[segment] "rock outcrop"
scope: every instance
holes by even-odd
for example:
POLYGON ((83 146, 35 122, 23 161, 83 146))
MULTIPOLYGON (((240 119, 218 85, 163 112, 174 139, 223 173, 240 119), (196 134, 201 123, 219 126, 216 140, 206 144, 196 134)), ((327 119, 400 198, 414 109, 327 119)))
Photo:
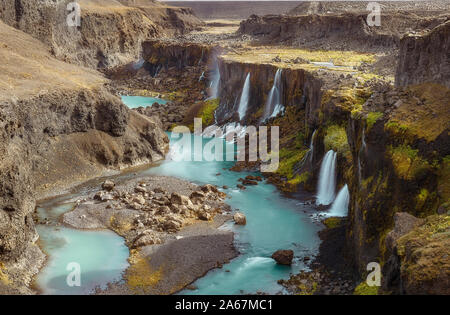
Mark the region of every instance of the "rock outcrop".
POLYGON ((396 85, 403 86, 428 82, 434 82, 445 86, 450 87, 450 57, 448 53, 450 50, 450 21, 447 22, 424 34, 410 34, 401 39, 400 44, 399 60, 396 75, 396 85))
POLYGON ((423 18, 409 12, 391 13, 381 13, 382 26, 368 26, 367 21, 367 13, 348 13, 344 15, 304 15, 294 16, 280 15, 252 16, 240 23, 239 33, 255 36, 262 43, 271 43, 275 42, 287 45, 326 49, 351 50, 383 50, 397 48, 402 35, 412 30, 417 31, 432 28, 448 20, 446 15, 429 18, 423 18))
POLYGON ((390 250, 391 255, 384 268, 384 279, 383 286, 385 290, 399 294, 429 294, 448 295, 450 292, 450 256, 448 252, 450 241, 448 235, 450 231, 450 216, 446 215, 436 215, 428 217, 426 220, 420 220, 410 216, 400 213, 396 215, 396 221, 394 230, 387 235, 386 242, 386 248, 390 250))
POLYGON ((277 250, 277 251, 273 253, 271 257, 279 264, 286 265, 290 265, 292 264, 293 256, 293 251, 291 250, 277 250))
POLYGON ((168 139, 156 122, 129 110, 119 99, 108 92, 103 86, 107 81, 100 73, 61 62, 52 57, 44 44, 24 33, 0 22, 0 57, 2 61, 0 67, 0 151, 2 158, 0 165, 0 261, 10 261, 18 258, 30 244, 37 239, 31 214, 35 207, 35 197, 46 195, 50 190, 63 189, 76 182, 101 175, 104 171, 162 159, 168 147, 168 139))
POLYGON ((69 13, 66 9, 70 0, 44 1, 31 0, 26 1, 18 0, 5 0, 0 5, 0 17, 4 22, 21 30, 40 40, 49 46, 54 56, 68 62, 93 68, 106 69, 136 61, 140 56, 143 41, 161 36, 179 34, 192 30, 203 23, 193 15, 191 9, 170 7, 155 1, 144 1, 136 2, 132 1, 82 0, 78 1, 81 9, 81 26, 68 26, 66 21, 69 13))

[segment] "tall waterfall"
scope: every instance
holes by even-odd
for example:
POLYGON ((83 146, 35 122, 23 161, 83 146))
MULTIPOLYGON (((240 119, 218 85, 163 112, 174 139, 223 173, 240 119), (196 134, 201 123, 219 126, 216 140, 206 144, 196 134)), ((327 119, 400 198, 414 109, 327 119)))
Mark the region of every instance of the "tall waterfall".
POLYGON ((339 192, 331 207, 331 208, 328 214, 329 216, 342 217, 347 216, 348 214, 348 208, 350 196, 349 193, 348 185, 346 184, 339 192))
POLYGON ((284 109, 281 98, 282 98, 281 81, 282 69, 278 69, 276 72, 273 85, 269 93, 264 112, 262 120, 263 122, 269 118, 277 116, 279 112, 283 111, 284 109))
POLYGON ((216 60, 214 70, 211 76, 210 88, 209 95, 209 99, 214 99, 218 97, 218 93, 220 81, 220 72, 218 64, 218 63, 216 60))
POLYGON ((243 120, 246 114, 248 106, 250 90, 250 73, 248 73, 246 78, 245 81, 242 92, 238 108, 239 118, 241 120, 243 120))
POLYGON ((335 197, 336 177, 336 163, 337 153, 330 149, 326 154, 322 162, 319 177, 318 187, 318 191, 316 203, 318 205, 328 205, 332 203, 335 197))

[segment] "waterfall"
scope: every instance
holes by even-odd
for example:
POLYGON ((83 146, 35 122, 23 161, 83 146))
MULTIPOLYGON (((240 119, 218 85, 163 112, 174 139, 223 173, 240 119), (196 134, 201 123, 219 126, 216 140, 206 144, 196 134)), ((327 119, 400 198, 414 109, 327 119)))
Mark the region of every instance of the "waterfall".
POLYGON ((335 197, 336 175, 335 171, 336 165, 336 161, 337 153, 330 149, 326 154, 322 162, 319 176, 318 189, 316 204, 319 205, 328 205, 332 203, 335 197))
POLYGON ((215 66, 213 72, 211 76, 210 87, 209 95, 209 99, 214 99, 218 97, 218 93, 220 82, 220 72, 217 60, 215 62, 215 66))
POLYGON ((311 163, 313 159, 314 149, 314 140, 315 134, 317 130, 314 130, 313 135, 312 133, 309 149, 306 153, 301 162, 302 168, 304 165, 307 161, 311 163))
POLYGON ((246 114, 248 105, 250 88, 250 73, 248 73, 244 84, 240 100, 238 110, 239 115, 239 119, 242 120, 244 119, 246 114))
POLYGON ((346 184, 339 192, 331 207, 330 212, 329 210, 328 216, 340 217, 344 217, 348 215, 348 208, 350 196, 349 195, 348 185, 346 184))
POLYGON ((200 76, 198 82, 200 82, 205 78, 204 75, 204 71, 203 71, 200 76))
POLYGON ((282 103, 281 97, 282 99, 281 81, 282 69, 278 69, 276 72, 273 85, 269 93, 264 112, 262 119, 264 121, 271 117, 275 117, 284 110, 284 106, 280 103, 282 103))

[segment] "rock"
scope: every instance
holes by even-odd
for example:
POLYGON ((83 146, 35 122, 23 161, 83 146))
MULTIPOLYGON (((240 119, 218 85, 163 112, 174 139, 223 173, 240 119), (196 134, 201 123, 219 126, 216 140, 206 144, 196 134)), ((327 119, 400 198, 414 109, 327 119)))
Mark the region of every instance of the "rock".
POLYGON ((233 216, 233 220, 235 221, 235 224, 240 225, 246 225, 246 218, 244 214, 240 212, 236 212, 233 216))
POLYGON ((205 184, 207 185, 201 186, 201 190, 206 193, 213 192, 213 193, 217 193, 218 191, 218 189, 214 186, 210 184, 205 184))
POLYGON ((385 240, 387 249, 390 253, 393 249, 396 241, 402 236, 406 234, 417 226, 421 224, 424 220, 415 217, 405 212, 399 212, 394 215, 394 229, 387 234, 385 240))
POLYGON ((107 193, 106 193, 103 191, 99 191, 94 195, 93 199, 96 200, 104 202, 109 200, 113 200, 114 198, 111 194, 107 193))
POLYGON ((222 189, 223 188, 224 189, 228 189, 229 187, 227 185, 223 185, 222 189))
POLYGON ((163 194, 167 192, 166 191, 159 187, 155 188, 154 191, 153 189, 154 193, 159 193, 163 194))
POLYGON ((182 195, 181 195, 177 193, 172 193, 170 201, 172 204, 181 205, 189 205, 190 201, 189 197, 182 195))
POLYGON ((137 186, 136 186, 134 190, 136 193, 147 193, 147 189, 145 187, 137 186))
POLYGON ((274 253, 273 253, 271 257, 279 264, 286 265, 291 265, 293 258, 293 251, 291 250, 278 250, 274 253))
POLYGON ((115 186, 115 183, 113 181, 109 180, 105 180, 102 185, 102 189, 109 191, 113 190, 115 186))
POLYGON ((137 204, 144 205, 146 201, 144 197, 141 195, 137 195, 132 198, 132 202, 139 203, 137 204))
POLYGON ((191 193, 190 197, 191 199, 194 198, 205 198, 206 196, 204 192, 200 191, 195 191, 191 193))
POLYGON ((173 218, 168 217, 165 222, 164 220, 163 226, 164 230, 170 232, 176 232, 180 230, 182 225, 183 224, 179 221, 173 218))
POLYGON ((243 185, 258 185, 258 182, 254 180, 244 179, 242 182, 243 185))
POLYGON ((207 221, 211 219, 211 214, 204 209, 201 209, 197 211, 197 216, 200 220, 204 220, 207 221))
POLYGON ((167 206, 160 206, 156 212, 157 215, 165 215, 170 213, 172 209, 167 206))
POLYGON ((136 238, 133 242, 133 247, 135 248, 149 245, 160 244, 162 243, 161 239, 154 234, 154 233, 149 230, 146 230, 137 237, 136 238))
POLYGON ((244 190, 247 188, 245 186, 241 184, 237 184, 237 186, 240 190, 244 190))

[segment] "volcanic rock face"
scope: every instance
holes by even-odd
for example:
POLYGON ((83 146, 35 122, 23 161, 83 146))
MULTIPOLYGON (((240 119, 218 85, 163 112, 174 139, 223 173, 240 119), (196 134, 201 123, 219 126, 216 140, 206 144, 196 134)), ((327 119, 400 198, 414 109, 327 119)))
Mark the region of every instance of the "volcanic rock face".
MULTIPOLYGON (((243 63, 230 60, 219 58, 219 66, 221 75, 219 87, 219 91, 220 105, 216 112, 216 118, 220 124, 228 121, 238 119, 232 115, 237 111, 238 105, 246 75, 251 72, 250 83, 250 94, 247 115, 244 119, 249 123, 253 122, 257 124, 260 118, 254 115, 265 104, 266 98, 273 84, 273 79, 278 67, 269 64, 243 63)), ((320 107, 321 89, 323 82, 309 72, 301 69, 284 69, 282 77, 282 88, 284 92, 282 101, 283 105, 304 107, 307 99, 309 108, 311 113, 320 107)), ((313 123, 314 118, 309 116, 311 122, 313 123)))
POLYGON ((154 121, 129 110, 119 100, 104 89, 103 85, 107 80, 95 71, 77 67, 59 61, 51 57, 45 45, 28 35, 0 22, 0 37, 2 41, 0 48, 0 57, 3 62, 0 67, 0 151, 2 158, 0 165, 0 259, 4 261, 17 258, 31 242, 37 240, 31 215, 35 206, 35 192, 42 196, 54 188, 63 189, 74 182, 97 176, 108 169, 117 169, 135 164, 154 161, 162 158, 167 150, 168 138, 154 121))
POLYGON ((147 1, 136 4, 130 1, 82 0, 78 2, 81 8, 81 27, 69 27, 66 21, 68 13, 66 7, 70 0, 47 1, 39 1, 5 0, 0 5, 0 18, 6 23, 28 33, 50 46, 54 55, 59 59, 73 63, 94 68, 109 68, 129 63, 139 59, 142 41, 164 35, 171 35, 188 31, 203 23, 193 15, 191 9, 168 7, 152 1, 147 1))
MULTIPOLYGON (((389 233, 389 237, 394 233, 396 237, 390 239, 386 246, 391 245, 392 247, 391 255, 387 263, 384 267, 384 285, 385 289, 398 293, 407 294, 439 294, 448 295, 450 292, 450 257, 448 254, 448 250, 450 243, 448 236, 450 229, 450 217, 447 215, 431 216, 424 220, 420 220, 415 218, 402 219, 396 217, 395 229, 389 233)), ((405 213, 401 215, 405 218, 405 213)))
MULTIPOLYGON (((319 14, 335 14, 339 13, 344 14, 352 12, 367 12, 367 8, 369 1, 304 1, 288 13, 290 15, 319 14)), ((445 1, 439 1, 435 0, 431 1, 426 1, 422 0, 420 1, 377 1, 383 12, 391 11, 414 11, 415 14, 424 15, 433 15, 438 14, 444 9, 450 10, 450 5, 445 1)))
POLYGON ((449 21, 422 35, 408 35, 403 38, 400 43, 399 61, 396 76, 396 84, 400 86, 404 86, 426 82, 435 82, 450 87, 450 57, 448 52, 450 51, 450 21, 449 21))
POLYGON ((397 48, 402 34, 412 30, 430 29, 446 21, 446 16, 427 18, 421 18, 411 13, 404 12, 396 14, 382 13, 381 18, 382 22, 380 26, 367 26, 367 13, 350 13, 343 15, 312 15, 290 16, 267 15, 261 17, 253 15, 246 20, 241 22, 239 32, 257 37, 263 43, 271 43, 276 42, 296 46, 329 49, 350 50, 397 48))

